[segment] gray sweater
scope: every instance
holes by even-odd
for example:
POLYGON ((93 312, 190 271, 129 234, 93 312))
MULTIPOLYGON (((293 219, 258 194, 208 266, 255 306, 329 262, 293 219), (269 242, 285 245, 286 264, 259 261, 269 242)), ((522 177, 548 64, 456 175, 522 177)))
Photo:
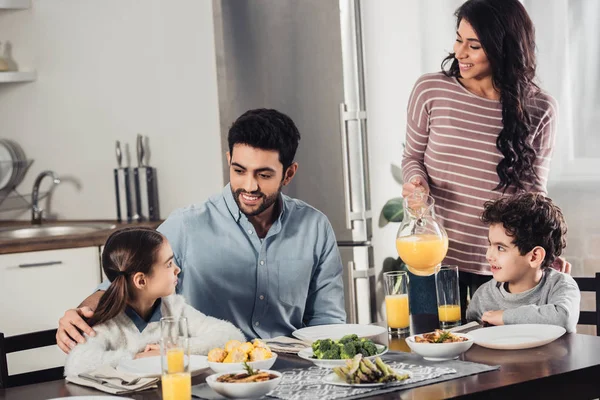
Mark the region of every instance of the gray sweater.
POLYGON ((569 332, 575 332, 579 316, 580 302, 580 291, 575 281, 570 275, 558 272, 552 269, 546 269, 539 284, 527 291, 515 294, 507 292, 504 285, 493 279, 480 287, 475 293, 468 307, 466 316, 469 321, 480 321, 483 313, 487 311, 504 310, 503 317, 504 324, 548 324, 562 326, 569 332))
POLYGON ((205 315, 187 304, 181 295, 172 295, 162 299, 160 306, 148 323, 142 322, 139 317, 133 319, 124 311, 111 320, 93 327, 96 333, 94 337, 85 336, 87 341, 83 344, 79 344, 69 353, 65 366, 65 376, 76 375, 83 372, 88 372, 106 364, 116 367, 122 359, 133 359, 136 354, 144 350, 146 345, 159 343, 160 335, 160 316, 166 316, 187 317, 190 336, 189 344, 190 354, 197 354, 206 355, 210 349, 217 347, 223 347, 228 340, 233 339, 244 342, 245 338, 241 331, 229 322, 205 315))

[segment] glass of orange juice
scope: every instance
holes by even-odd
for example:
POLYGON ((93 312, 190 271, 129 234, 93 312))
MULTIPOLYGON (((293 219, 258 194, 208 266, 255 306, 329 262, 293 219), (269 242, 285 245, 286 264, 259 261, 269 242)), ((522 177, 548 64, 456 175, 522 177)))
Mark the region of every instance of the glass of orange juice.
POLYGON ((436 289, 438 308, 438 314, 441 328, 444 329, 452 328, 461 324, 461 315, 458 266, 453 265, 441 265, 436 267, 435 278, 436 289))
POLYGON ((408 275, 406 271, 393 271, 384 273, 385 300, 388 329, 389 333, 393 335, 401 335, 409 332, 410 324, 410 319, 408 295, 408 275))
POLYGON ((191 376, 189 368, 189 342, 188 323, 187 318, 165 317, 161 319, 161 337, 160 341, 162 374, 161 378, 162 392, 162 400, 191 400, 191 376))

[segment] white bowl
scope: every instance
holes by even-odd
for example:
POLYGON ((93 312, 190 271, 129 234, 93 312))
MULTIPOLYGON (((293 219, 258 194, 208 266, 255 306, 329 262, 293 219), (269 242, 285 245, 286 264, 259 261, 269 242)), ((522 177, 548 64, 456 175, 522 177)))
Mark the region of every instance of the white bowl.
MULTIPOLYGON (((208 364, 213 371, 218 373, 221 372, 231 372, 235 371, 244 370, 244 366, 243 363, 228 363, 208 361, 208 364)), ((277 358, 277 354, 273 352, 273 356, 268 359, 257 361, 250 361, 246 363, 254 369, 266 370, 272 367, 275 362, 277 358)))
MULTIPOLYGON (((321 368, 332 368, 337 367, 346 366, 346 359, 333 359, 335 360, 327 359, 319 359, 315 358, 311 347, 307 347, 299 351, 298 354, 299 357, 312 362, 317 366, 321 368)), ((379 344, 375 344, 379 353, 373 356, 365 357, 366 358, 373 361, 377 357, 387 353, 388 349, 386 346, 379 344)))
POLYGON ((415 341, 415 335, 406 338, 406 342, 412 351, 420 355, 425 359, 433 361, 444 361, 458 358, 459 355, 465 352, 473 345, 474 341, 470 334, 452 333, 453 335, 467 338, 468 340, 463 342, 443 343, 419 343, 415 341))
POLYGON ((279 372, 271 370, 267 370, 261 371, 276 375, 279 377, 267 381, 243 383, 236 383, 218 382, 217 378, 222 375, 233 373, 244 373, 247 371, 241 370, 236 370, 223 373, 218 373, 211 375, 206 378, 206 383, 216 392, 228 398, 239 399, 258 398, 266 394, 275 388, 281 381, 282 374, 279 372))

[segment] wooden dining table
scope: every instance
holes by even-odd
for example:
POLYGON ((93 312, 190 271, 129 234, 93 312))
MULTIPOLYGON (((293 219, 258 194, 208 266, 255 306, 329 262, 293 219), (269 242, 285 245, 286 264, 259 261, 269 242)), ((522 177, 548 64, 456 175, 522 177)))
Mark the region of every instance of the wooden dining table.
MULTIPOLYGON (((474 345, 460 357, 461 360, 490 365, 500 365, 499 369, 492 371, 384 394, 373 395, 365 398, 374 400, 411 399, 477 398, 494 399, 589 399, 600 398, 600 337, 580 334, 570 333, 548 344, 536 348, 517 350, 494 350, 474 345)), ((89 388, 67 383, 64 379, 5 389, 0 389, 0 400, 43 400, 62 397, 97 395, 103 396, 108 394, 89 388)), ((411 334, 433 331, 438 325, 437 315, 420 314, 411 316, 411 334)), ((277 370, 292 368, 308 368, 313 364, 294 355, 280 354, 273 368, 277 370)), ((385 333, 373 339, 377 342, 387 344, 391 352, 410 352, 404 337, 391 337, 385 333)), ((160 388, 123 396, 139 400, 161 400, 160 388)), ((207 370, 193 378, 192 385, 203 383, 211 371, 207 370)))

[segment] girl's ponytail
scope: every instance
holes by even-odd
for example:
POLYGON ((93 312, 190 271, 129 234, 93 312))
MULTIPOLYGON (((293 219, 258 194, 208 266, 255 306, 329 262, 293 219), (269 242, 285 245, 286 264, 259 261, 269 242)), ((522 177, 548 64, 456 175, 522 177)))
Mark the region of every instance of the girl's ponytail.
POLYGON ((107 321, 115 317, 125 309, 129 295, 128 292, 128 284, 126 275, 124 273, 120 273, 112 283, 100 299, 98 306, 93 315, 87 322, 90 327, 107 321))

